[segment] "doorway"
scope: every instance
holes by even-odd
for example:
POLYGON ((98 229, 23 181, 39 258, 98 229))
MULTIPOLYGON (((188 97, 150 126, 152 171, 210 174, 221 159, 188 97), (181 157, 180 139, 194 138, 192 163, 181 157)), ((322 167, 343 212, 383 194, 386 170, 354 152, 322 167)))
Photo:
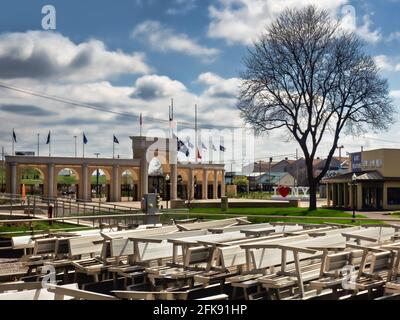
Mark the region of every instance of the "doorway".
POLYGON ((363 205, 363 210, 381 210, 383 207, 383 184, 375 184, 371 185, 363 185, 362 189, 363 205))

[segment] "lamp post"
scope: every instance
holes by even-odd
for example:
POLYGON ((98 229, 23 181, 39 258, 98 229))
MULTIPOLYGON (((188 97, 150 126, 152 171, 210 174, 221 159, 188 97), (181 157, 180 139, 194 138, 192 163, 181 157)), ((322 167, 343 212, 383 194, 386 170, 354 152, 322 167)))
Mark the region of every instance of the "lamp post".
POLYGON ((168 203, 169 199, 168 192, 170 177, 168 173, 165 177, 166 185, 165 196, 166 194, 166 209, 168 209, 168 203))
POLYGON ((270 194, 272 189, 271 176, 271 167, 273 160, 272 156, 271 158, 270 156, 269 163, 269 190, 268 188, 269 192, 270 194))
MULTIPOLYGON (((355 193, 356 189, 357 175, 354 173, 352 177, 352 190, 353 188, 352 196, 353 200, 352 198, 353 219, 357 218, 356 217, 355 210, 355 198, 356 200, 355 193)), ((355 221, 356 220, 351 221, 354 223, 355 221)))

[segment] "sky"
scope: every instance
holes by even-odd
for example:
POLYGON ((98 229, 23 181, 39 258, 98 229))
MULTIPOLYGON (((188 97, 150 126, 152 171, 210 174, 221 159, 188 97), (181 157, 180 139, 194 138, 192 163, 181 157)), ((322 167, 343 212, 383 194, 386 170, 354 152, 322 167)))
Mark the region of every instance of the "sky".
MULTIPOLYGON (((131 157, 130 136, 139 134, 138 114, 143 113, 144 130, 167 129, 168 109, 173 97, 175 116, 179 129, 189 128, 194 122, 194 104, 198 105, 198 126, 218 130, 243 127, 236 105, 243 59, 253 42, 266 26, 287 7, 300 7, 315 3, 327 10, 365 41, 367 53, 373 56, 383 75, 389 80, 391 96, 397 108, 400 102, 400 25, 398 17, 400 10, 400 0, 128 0, 110 1, 93 0, 79 1, 51 0, 44 1, 2 0, 0 6, 0 83, 41 94, 60 97, 60 102, 0 87, 0 146, 4 146, 6 153, 11 153, 12 129, 17 133, 16 151, 36 151, 38 133, 41 156, 49 152, 45 142, 51 129, 52 155, 74 156, 74 136, 78 136, 78 155, 82 155, 82 131, 89 140, 84 152, 89 157, 98 152, 104 157, 112 156, 113 133, 121 143, 116 146, 116 153, 122 157, 131 157), (51 4, 56 10, 56 30, 44 30, 42 24, 42 7, 51 4), (115 112, 110 113, 65 103, 65 99, 115 112)), ((396 123, 388 132, 368 133, 360 137, 342 136, 340 142, 344 147, 342 153, 383 147, 398 148, 400 143, 400 122, 396 114, 396 123)), ((284 132, 279 131, 255 138, 250 154, 256 159, 294 157, 298 147, 294 141, 288 141, 284 132)), ((317 155, 323 157, 327 155, 330 140, 328 136, 317 155)), ((193 141, 192 132, 182 132, 181 139, 193 141)), ((235 160, 233 166, 240 166, 240 161, 235 160)))

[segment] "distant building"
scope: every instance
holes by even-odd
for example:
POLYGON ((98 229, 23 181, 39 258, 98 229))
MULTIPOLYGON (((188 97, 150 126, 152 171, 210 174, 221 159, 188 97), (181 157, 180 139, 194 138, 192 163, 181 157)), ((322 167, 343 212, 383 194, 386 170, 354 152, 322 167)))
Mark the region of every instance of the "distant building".
POLYGON ((400 159, 400 149, 378 149, 376 150, 364 151, 351 154, 351 160, 349 172, 324 179, 323 181, 327 186, 327 205, 332 207, 349 208, 354 208, 358 210, 400 210, 400 168, 398 164, 398 159, 400 159))
MULTIPOLYGON (((260 190, 260 182, 256 182, 256 181, 260 175, 265 176, 270 172, 272 177, 274 173, 282 174, 287 173, 294 179, 294 183, 290 183, 291 186, 308 186, 308 179, 305 159, 301 158, 297 160, 292 160, 285 158, 284 160, 272 162, 258 161, 243 167, 243 175, 245 175, 249 178, 250 186, 250 190, 260 190)), ((347 157, 333 157, 325 177, 326 178, 346 173, 349 171, 350 163, 350 159, 347 157)), ((313 167, 315 176, 319 175, 325 166, 327 159, 316 158, 314 161, 313 167)), ((265 185, 274 185, 274 181, 270 181, 272 183, 266 182, 263 188, 270 188, 265 185)), ((325 195, 324 185, 323 185, 320 192, 325 195)), ((227 179, 233 179, 233 173, 231 177, 227 176, 227 179)))
POLYGON ((259 190, 266 191, 272 191, 273 187, 280 186, 284 186, 291 187, 295 186, 295 178, 290 174, 286 172, 265 172, 261 174, 253 173, 249 176, 249 187, 251 191, 259 190))
POLYGON ((287 159, 285 159, 281 161, 269 162, 261 161, 250 164, 243 167, 243 173, 247 175, 252 174, 250 173, 270 172, 268 171, 275 172, 287 172, 287 167, 292 163, 296 161, 294 160, 290 160, 286 158, 287 159))
MULTIPOLYGON (((301 158, 288 165, 285 170, 292 175, 297 180, 297 185, 302 186, 308 186, 308 178, 306 164, 304 158, 301 158)), ((333 157, 330 163, 327 174, 326 173, 325 177, 333 176, 344 173, 348 172, 349 168, 349 159, 345 158, 333 157)), ((327 159, 318 158, 314 160, 313 165, 314 176, 318 176, 324 168, 326 164, 327 159)))

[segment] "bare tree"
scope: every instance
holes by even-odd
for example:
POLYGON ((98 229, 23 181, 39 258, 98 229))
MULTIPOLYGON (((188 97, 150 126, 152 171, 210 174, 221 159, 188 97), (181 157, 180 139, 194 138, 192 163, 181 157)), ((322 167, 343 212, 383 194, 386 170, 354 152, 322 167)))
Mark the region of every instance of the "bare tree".
POLYGON ((298 142, 304 154, 310 191, 310 210, 316 210, 316 193, 318 184, 326 174, 342 133, 359 134, 369 129, 376 131, 387 129, 391 125, 395 109, 389 96, 387 80, 382 78, 372 58, 363 52, 364 44, 352 33, 346 32, 340 27, 340 23, 334 21, 326 11, 311 6, 303 9, 287 9, 269 26, 250 50, 244 61, 246 68, 242 75, 241 92, 238 105, 244 120, 260 134, 277 129, 284 128, 291 138, 298 142), (317 176, 313 169, 313 163, 322 142, 331 146, 325 166, 317 176))

